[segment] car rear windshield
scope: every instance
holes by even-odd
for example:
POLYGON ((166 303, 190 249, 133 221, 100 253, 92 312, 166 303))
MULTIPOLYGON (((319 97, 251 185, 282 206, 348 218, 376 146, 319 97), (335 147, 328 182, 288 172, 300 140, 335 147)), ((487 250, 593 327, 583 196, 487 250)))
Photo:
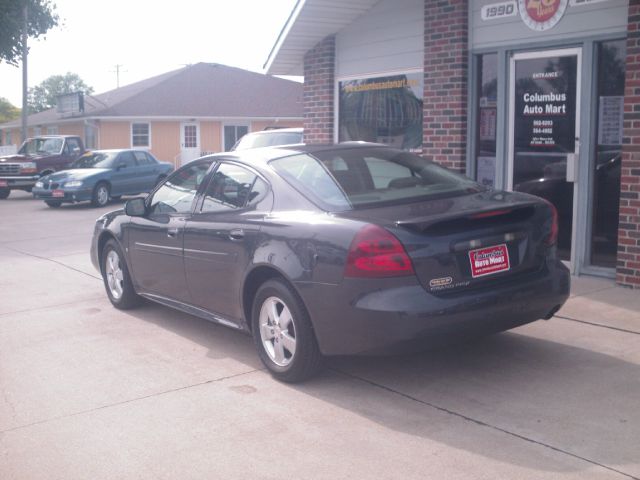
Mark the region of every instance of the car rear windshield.
POLYGON ((431 199, 475 193, 485 190, 482 186, 459 174, 452 172, 421 157, 406 152, 380 147, 376 148, 339 149, 308 154, 300 154, 273 160, 270 164, 284 179, 308 198, 327 211, 342 211, 394 204, 408 203, 431 199))
POLYGON ((302 142, 302 133, 290 132, 281 132, 273 131, 269 133, 246 134, 237 144, 234 148, 234 150, 243 150, 253 148, 296 144, 302 142))

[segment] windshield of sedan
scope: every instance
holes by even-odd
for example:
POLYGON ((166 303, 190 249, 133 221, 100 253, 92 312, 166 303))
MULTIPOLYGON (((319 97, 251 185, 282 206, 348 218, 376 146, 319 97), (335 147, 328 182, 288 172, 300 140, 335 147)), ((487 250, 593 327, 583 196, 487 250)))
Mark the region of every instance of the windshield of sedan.
POLYGON ((118 153, 102 152, 91 152, 93 153, 88 153, 80 157, 72 163, 71 168, 81 169, 84 168, 112 168, 114 160, 118 153))
POLYGON ((20 149, 18 153, 27 155, 42 154, 61 154, 64 142, 62 138, 33 138, 27 140, 20 149))
POLYGON ((406 152, 385 148, 363 149, 359 148, 317 152, 313 154, 302 154, 276 159, 270 163, 279 174, 293 186, 315 203, 329 211, 341 211, 402 203, 475 193, 485 190, 482 186, 459 174, 450 171, 423 158, 406 152))

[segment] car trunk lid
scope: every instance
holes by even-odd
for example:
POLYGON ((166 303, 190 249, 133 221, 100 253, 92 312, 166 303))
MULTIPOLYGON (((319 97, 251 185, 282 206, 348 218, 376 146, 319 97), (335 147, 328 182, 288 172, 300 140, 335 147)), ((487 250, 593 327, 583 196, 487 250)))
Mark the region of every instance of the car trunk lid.
POLYGON ((466 288, 482 287, 500 281, 507 281, 518 275, 542 269, 548 247, 544 241, 550 230, 551 215, 545 203, 533 196, 504 192, 483 192, 476 194, 428 201, 411 204, 362 209, 342 213, 338 215, 381 225, 394 234, 403 245, 411 259, 417 277, 425 289, 436 294, 450 293, 466 288))

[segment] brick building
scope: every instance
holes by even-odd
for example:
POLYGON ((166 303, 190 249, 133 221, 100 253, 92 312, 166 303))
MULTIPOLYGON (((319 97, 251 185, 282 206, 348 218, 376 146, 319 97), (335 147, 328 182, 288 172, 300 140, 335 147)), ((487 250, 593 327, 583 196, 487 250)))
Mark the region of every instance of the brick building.
POLYGON ((304 75, 304 116, 305 138, 308 143, 356 140, 376 141, 400 147, 464 173, 489 187, 532 193, 546 198, 556 205, 560 219, 559 251, 574 273, 615 277, 620 284, 640 288, 640 0, 360 0, 339 4, 326 0, 298 0, 264 66, 270 75, 304 75))

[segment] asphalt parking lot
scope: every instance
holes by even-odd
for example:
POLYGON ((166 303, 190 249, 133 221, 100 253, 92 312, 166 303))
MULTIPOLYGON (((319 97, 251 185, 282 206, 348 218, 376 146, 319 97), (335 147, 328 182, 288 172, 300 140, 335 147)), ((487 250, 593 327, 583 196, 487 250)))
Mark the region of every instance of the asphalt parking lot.
POLYGON ((81 204, 53 210, 24 193, 15 191, 0 207, 0 479, 245 479, 431 478, 436 479, 640 479, 640 292, 617 287, 607 280, 580 278, 574 282, 572 298, 552 321, 540 321, 503 334, 435 352, 388 358, 332 358, 319 378, 296 387, 275 382, 263 369, 249 336, 151 303, 131 312, 116 311, 107 300, 100 277, 90 264, 88 252, 94 218, 120 204, 97 210, 81 204))

